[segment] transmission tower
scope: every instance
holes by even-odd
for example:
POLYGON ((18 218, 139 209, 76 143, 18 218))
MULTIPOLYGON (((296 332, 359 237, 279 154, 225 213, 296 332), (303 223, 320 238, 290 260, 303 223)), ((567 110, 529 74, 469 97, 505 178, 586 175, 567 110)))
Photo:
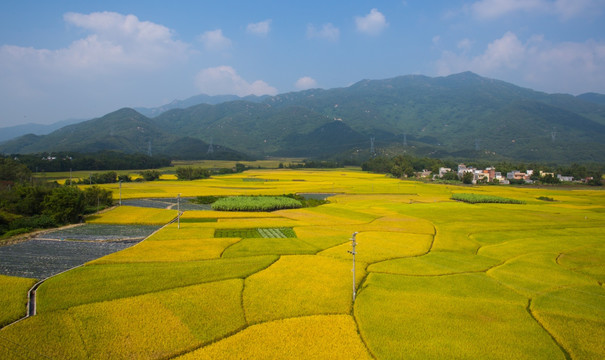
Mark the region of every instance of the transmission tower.
POLYGON ((375 138, 373 137, 370 138, 371 145, 370 150, 370 154, 371 156, 375 156, 375 148, 374 144, 375 138))
POLYGON ((554 126, 553 129, 551 133, 551 138, 552 142, 556 142, 555 141, 557 133, 555 130, 554 126))
POLYGON ((208 154, 212 154, 214 152, 213 145, 213 138, 211 137, 208 150, 207 152, 208 154))
POLYGON ((403 136, 403 146, 406 147, 407 147, 407 136, 405 133, 403 136))
POLYGON ((148 145, 148 156, 152 157, 150 156, 152 156, 152 151, 151 140, 149 140, 148 145))

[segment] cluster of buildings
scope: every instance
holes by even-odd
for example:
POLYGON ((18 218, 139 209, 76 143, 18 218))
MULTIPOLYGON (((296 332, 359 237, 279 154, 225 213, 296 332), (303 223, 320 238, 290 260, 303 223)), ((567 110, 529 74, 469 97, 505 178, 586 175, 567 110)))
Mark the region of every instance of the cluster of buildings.
MULTIPOLYGON (((458 164, 457 175, 459 179, 462 179, 465 173, 472 173, 472 184, 480 183, 495 182, 502 184, 510 184, 511 181, 522 181, 529 184, 535 182, 532 178, 534 174, 534 170, 528 170, 525 172, 515 170, 507 173, 504 175, 493 167, 489 167, 485 169, 477 169, 472 167, 468 167, 463 164, 458 164)), ((574 179, 570 176, 563 176, 560 174, 547 173, 540 170, 539 174, 540 178, 550 175, 557 178, 562 182, 572 182, 574 179)), ((435 175, 435 177, 443 178, 445 174, 453 171, 449 168, 441 167, 438 175, 435 175)))

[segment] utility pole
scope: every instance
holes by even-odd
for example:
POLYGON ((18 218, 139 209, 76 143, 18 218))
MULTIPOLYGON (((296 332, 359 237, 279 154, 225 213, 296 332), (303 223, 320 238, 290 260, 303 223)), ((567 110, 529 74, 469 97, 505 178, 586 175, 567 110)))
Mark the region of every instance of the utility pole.
POLYGON ((209 147, 207 151, 207 154, 212 154, 214 153, 213 142, 213 137, 211 137, 209 147))
POLYGON ((177 217, 178 229, 180 229, 180 192, 177 196, 177 217))
POLYGON ((122 203, 122 180, 120 180, 119 183, 119 204, 121 207, 122 203))
POLYGON ((352 251, 347 251, 353 256, 352 277, 353 277, 352 284, 352 290, 353 288, 352 296, 353 302, 355 302, 356 296, 356 282, 355 269, 355 265, 356 245, 357 245, 356 240, 356 236, 359 232, 354 232, 351 239, 352 243, 352 251))

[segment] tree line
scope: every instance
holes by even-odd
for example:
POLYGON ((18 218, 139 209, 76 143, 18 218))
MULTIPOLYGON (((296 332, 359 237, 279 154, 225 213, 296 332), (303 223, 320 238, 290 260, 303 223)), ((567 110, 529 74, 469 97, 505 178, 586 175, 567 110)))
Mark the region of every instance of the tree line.
POLYGON ((120 170, 143 169, 152 169, 170 166, 171 162, 170 158, 163 156, 150 156, 143 154, 130 154, 114 151, 105 151, 101 152, 86 154, 61 152, 53 153, 25 154, 17 154, 10 155, 10 158, 23 164, 29 168, 32 172, 54 172, 86 170, 120 170))
MULTIPOLYGON (((465 163, 468 167, 472 167, 481 169, 493 166, 499 172, 503 174, 516 170, 523 172, 530 170, 534 170, 534 176, 533 180, 538 180, 544 183, 549 183, 553 184, 559 182, 557 178, 551 175, 547 175, 543 177, 539 177, 540 171, 547 173, 561 174, 567 176, 573 176, 574 179, 581 179, 594 178, 587 184, 594 185, 602 185, 601 181, 604 169, 602 164, 578 164, 574 163, 567 166, 542 164, 538 163, 508 162, 499 162, 494 164, 478 161, 465 163)), ((445 160, 425 157, 421 158, 408 155, 398 155, 393 157, 379 156, 368 160, 361 165, 363 170, 378 173, 390 174, 395 177, 399 178, 404 177, 414 177, 416 173, 425 170, 430 170, 434 175, 438 173, 440 167, 450 168, 454 170, 451 174, 446 174, 446 180, 459 180, 455 171, 459 163, 453 160, 445 160)))
POLYGON ((71 185, 60 185, 56 182, 32 181, 31 172, 25 165, 9 158, 0 158, 0 238, 5 238, 11 236, 29 232, 35 229, 50 228, 81 221, 84 214, 95 212, 102 208, 113 205, 112 191, 102 189, 96 185, 83 190, 71 185))

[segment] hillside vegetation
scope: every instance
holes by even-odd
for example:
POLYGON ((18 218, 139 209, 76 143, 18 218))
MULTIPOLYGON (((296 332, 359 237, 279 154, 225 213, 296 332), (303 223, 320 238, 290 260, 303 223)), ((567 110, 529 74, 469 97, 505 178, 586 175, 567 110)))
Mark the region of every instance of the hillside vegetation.
POLYGON ((215 104, 199 104, 183 109, 175 108, 149 118, 131 109, 122 109, 97 119, 65 127, 45 136, 28 135, 2 144, 0 150, 6 153, 18 153, 67 150, 86 152, 111 149, 127 152, 149 152, 185 158, 211 158, 218 159, 267 156, 334 157, 353 161, 370 156, 370 138, 374 139, 375 151, 385 153, 407 153, 421 156, 553 162, 605 162, 605 107, 598 96, 588 94, 578 97, 559 94, 546 94, 467 72, 450 76, 433 78, 416 75, 404 76, 383 80, 364 80, 345 88, 308 90, 247 101, 241 99, 215 104), (215 148, 209 152, 210 144, 215 148))

